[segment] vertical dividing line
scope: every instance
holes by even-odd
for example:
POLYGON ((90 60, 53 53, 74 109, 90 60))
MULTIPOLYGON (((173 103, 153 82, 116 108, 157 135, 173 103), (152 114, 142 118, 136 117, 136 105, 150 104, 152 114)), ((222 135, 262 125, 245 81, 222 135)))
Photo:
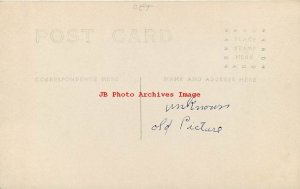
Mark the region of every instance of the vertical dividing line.
MULTIPOLYGON (((139 107, 140 113, 140 139, 141 141, 143 136, 143 132, 142 128, 143 130, 142 125, 142 98, 141 95, 139 101, 140 109, 139 107)), ((141 93, 142 91, 142 79, 140 76, 139 83, 139 87, 141 93)))

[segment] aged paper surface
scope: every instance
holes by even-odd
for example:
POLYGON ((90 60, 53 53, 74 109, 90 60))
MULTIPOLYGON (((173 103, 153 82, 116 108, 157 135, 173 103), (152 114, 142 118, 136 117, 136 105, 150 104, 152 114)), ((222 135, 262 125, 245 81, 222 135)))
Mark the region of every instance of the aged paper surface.
POLYGON ((193 189, 300 189, 300 99, 300 65, 300 2, 296 1, 236 2, 0 2, 0 189, 73 189, 77 188, 94 189, 98 188, 117 189, 172 189, 176 188, 193 189))

